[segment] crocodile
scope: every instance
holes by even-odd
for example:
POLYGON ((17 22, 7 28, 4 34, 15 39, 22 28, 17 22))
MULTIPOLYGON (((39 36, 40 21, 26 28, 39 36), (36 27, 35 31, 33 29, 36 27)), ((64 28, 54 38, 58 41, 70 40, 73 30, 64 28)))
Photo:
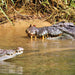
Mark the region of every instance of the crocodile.
POLYGON ((44 37, 48 37, 46 38, 50 37, 51 38, 56 37, 54 38, 59 37, 60 37, 61 40, 63 38, 61 37, 68 39, 75 39, 75 25, 72 23, 62 21, 62 22, 57 23, 51 26, 47 26, 39 28, 37 28, 34 24, 33 26, 31 25, 27 28, 26 32, 31 38, 31 40, 33 36, 36 37, 43 37, 44 40, 44 37))
POLYGON ((24 49, 21 47, 16 48, 18 49, 12 49, 8 50, 0 49, 0 61, 4 61, 5 60, 10 59, 20 54, 22 54, 24 49))
POLYGON ((28 35, 30 38, 31 36, 31 40, 34 36, 36 40, 36 37, 42 37, 47 35, 48 34, 47 27, 43 27, 37 28, 36 25, 33 25, 33 27, 30 23, 30 25, 25 31, 28 35))
POLYGON ((61 32, 62 30, 63 36, 67 37, 71 39, 75 39, 75 25, 73 23, 65 22, 67 23, 63 22, 62 22, 55 24, 52 26, 60 30, 61 32))
POLYGON ((39 30, 38 29, 34 24, 32 27, 31 23, 30 26, 24 31, 29 35, 27 36, 31 37, 31 40, 34 36, 36 39, 36 36, 39 30))

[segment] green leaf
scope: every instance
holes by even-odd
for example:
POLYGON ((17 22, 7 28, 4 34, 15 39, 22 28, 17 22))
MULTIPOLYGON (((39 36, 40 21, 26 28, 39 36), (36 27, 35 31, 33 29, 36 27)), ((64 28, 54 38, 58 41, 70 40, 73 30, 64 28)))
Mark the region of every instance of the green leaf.
POLYGON ((14 5, 15 5, 14 1, 12 0, 11 0, 14 5))
POLYGON ((67 0, 64 0, 66 4, 67 4, 67 0))
POLYGON ((72 0, 70 5, 73 7, 75 7, 75 5, 74 0, 73 2, 72 0))

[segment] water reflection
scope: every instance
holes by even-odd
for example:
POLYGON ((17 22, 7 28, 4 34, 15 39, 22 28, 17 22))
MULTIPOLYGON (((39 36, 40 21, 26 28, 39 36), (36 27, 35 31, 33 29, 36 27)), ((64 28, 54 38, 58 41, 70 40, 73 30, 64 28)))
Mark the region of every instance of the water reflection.
POLYGON ((11 74, 23 74, 23 67, 19 66, 18 66, 14 63, 2 61, 0 61, 0 73, 11 74))
POLYGON ((71 41, 73 40, 47 40, 41 41, 43 40, 36 40, 38 41, 32 40, 34 41, 30 41, 28 44, 29 47, 34 48, 35 48, 39 49, 37 48, 42 49, 49 49, 54 48, 52 49, 58 48, 56 49, 63 48, 75 48, 75 40, 71 41))

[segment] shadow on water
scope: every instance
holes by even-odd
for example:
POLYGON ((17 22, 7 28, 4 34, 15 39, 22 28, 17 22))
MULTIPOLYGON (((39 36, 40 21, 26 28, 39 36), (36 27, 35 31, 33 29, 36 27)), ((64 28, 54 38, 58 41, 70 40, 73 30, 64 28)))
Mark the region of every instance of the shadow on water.
POLYGON ((0 48, 7 49, 14 49, 18 47, 19 46, 23 47, 24 49, 24 53, 21 55, 19 55, 15 57, 12 59, 8 60, 5 62, 0 62, 1 66, 0 64, 0 71, 1 75, 15 75, 19 74, 24 75, 61 75, 59 74, 64 75, 75 75, 75 41, 73 40, 46 40, 42 41, 41 39, 33 40, 35 39, 31 40, 29 40, 31 39, 26 37, 28 36, 26 36, 24 27, 17 28, 14 27, 10 28, 1 28, 0 31, 0 48))

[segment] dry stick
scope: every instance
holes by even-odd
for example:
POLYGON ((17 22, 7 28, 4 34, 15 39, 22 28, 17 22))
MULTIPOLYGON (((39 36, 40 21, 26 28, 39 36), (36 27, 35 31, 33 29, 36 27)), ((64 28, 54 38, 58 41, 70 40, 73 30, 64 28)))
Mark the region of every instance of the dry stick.
POLYGON ((52 1, 52 6, 54 6, 54 0, 50 0, 52 1))
MULTIPOLYGON (((11 6, 11 8, 13 8, 16 13, 21 16, 28 17, 31 15, 23 15, 21 14, 17 11, 11 6)), ((52 15, 48 17, 46 17, 43 21, 47 20, 49 18, 54 14, 52 12, 52 15)), ((51 7, 50 5, 49 5, 52 10, 54 13, 54 11, 51 7)), ((41 4, 40 0, 39 3, 41 4)), ((38 0, 36 0, 36 1, 37 1, 38 0)))
MULTIPOLYGON (((55 9, 54 10, 50 4, 49 5, 49 6, 51 9, 53 13, 49 16, 44 18, 46 19, 42 20, 45 21, 50 18, 54 15, 55 9)), ((43 2, 39 1, 40 4, 43 4, 41 3, 43 2)), ((52 2, 53 2, 53 1, 52 0, 52 2)))
POLYGON ((11 6, 12 10, 13 8, 14 10, 18 15, 26 17, 31 15, 23 15, 21 14, 17 11, 11 6))
POLYGON ((0 9, 2 12, 6 17, 13 26, 14 24, 12 22, 5 13, 0 6, 0 9))
MULTIPOLYGON (((11 6, 11 8, 13 8, 16 13, 21 16, 28 17, 31 15, 23 15, 21 14, 17 11, 11 6)), ((54 10, 52 9, 50 5, 49 5, 53 12, 51 16, 50 14, 50 16, 45 18, 43 21, 47 20, 48 18, 52 17, 53 13, 54 15, 54 10)), ((41 4, 40 0, 39 3, 41 4)))
POLYGON ((18 4, 16 3, 20 1, 17 0, 15 3, 14 7, 18 4))

